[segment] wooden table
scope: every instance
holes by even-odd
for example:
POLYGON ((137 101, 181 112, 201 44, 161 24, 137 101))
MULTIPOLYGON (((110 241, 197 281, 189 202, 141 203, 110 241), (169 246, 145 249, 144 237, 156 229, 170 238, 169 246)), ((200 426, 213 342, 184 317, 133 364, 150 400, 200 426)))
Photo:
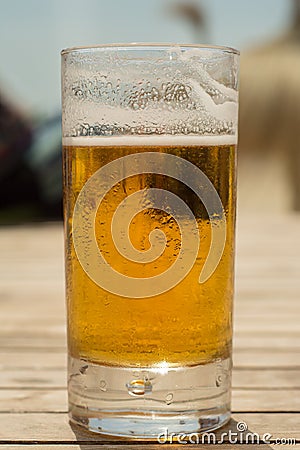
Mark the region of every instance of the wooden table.
MULTIPOLYGON (((61 223, 18 227, 0 228, 0 303, 1 309, 0 350, 1 354, 0 389, 0 449, 51 449, 59 447, 68 450, 75 449, 120 448, 126 445, 113 439, 109 441, 70 426, 67 418, 65 318, 63 276, 63 236, 61 223)), ((233 419, 226 429, 236 430, 236 422, 246 422, 249 431, 257 433, 262 437, 266 432, 271 435, 272 445, 262 444, 259 448, 280 448, 275 439, 295 439, 300 443, 300 215, 293 214, 279 217, 241 216, 238 224, 237 287, 235 306, 235 328, 233 386, 233 419)), ((127 443, 126 448, 142 449, 159 448, 155 444, 127 443)), ((212 448, 233 448, 230 443, 212 448)), ((245 445, 234 445, 235 448, 245 448, 245 445)), ((286 444, 283 448, 297 448, 286 444)), ((195 448, 190 444, 182 448, 195 448)))

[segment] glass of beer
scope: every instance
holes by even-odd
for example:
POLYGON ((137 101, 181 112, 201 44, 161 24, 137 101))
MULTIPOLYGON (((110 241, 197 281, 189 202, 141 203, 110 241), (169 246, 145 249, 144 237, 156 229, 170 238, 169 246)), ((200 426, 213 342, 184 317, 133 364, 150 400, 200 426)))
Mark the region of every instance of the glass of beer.
POLYGON ((234 272, 236 194, 236 162, 239 52, 231 48, 164 44, 122 44, 68 49, 62 52, 63 147, 68 351, 68 387, 70 420, 90 430, 106 435, 130 438, 168 440, 190 433, 199 433, 220 427, 230 419, 232 311, 234 272))

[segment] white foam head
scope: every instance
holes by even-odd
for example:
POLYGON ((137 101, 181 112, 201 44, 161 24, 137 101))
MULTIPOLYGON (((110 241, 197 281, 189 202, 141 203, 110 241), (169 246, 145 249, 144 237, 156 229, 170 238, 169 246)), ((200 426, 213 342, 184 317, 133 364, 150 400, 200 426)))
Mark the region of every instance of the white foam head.
POLYGON ((162 146, 166 147, 177 146, 214 146, 237 145, 237 137, 233 135, 207 136, 188 136, 180 135, 176 136, 166 135, 151 135, 145 136, 115 136, 111 137, 101 136, 93 136, 67 137, 63 138, 63 145, 66 146, 89 147, 99 146, 100 147, 113 147, 117 146, 124 147, 147 147, 162 146))

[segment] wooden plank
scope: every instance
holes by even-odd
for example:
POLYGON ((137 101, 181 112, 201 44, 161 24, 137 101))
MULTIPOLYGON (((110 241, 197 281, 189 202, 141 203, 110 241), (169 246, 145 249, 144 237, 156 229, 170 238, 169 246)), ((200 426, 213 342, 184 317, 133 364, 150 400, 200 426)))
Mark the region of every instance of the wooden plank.
MULTIPOLYGON (((13 443, 10 445, 0 445, 0 450, 53 450, 57 449, 66 450, 95 450, 99 449, 104 450, 120 450, 124 449, 129 450, 157 450, 161 449, 161 445, 157 443, 157 444, 148 443, 144 445, 140 442, 134 442, 130 443, 130 441, 126 444, 120 442, 116 444, 111 443, 107 444, 105 442, 89 444, 81 444, 65 445, 65 443, 61 444, 57 443, 49 445, 38 445, 34 443, 25 445, 20 445, 13 443)), ((224 449, 224 450, 228 449, 232 450, 229 445, 225 445, 219 446, 218 445, 213 448, 217 450, 224 449)), ((182 445, 178 445, 172 444, 172 450, 177 450, 182 449, 182 445)), ((189 449, 194 449, 195 445, 189 444, 184 446, 184 448, 189 449)), ((262 450, 262 446, 257 446, 257 450, 262 450)), ((238 449, 241 448, 245 449, 245 447, 237 446, 238 449)))
MULTIPOLYGON (((254 248, 256 252, 262 251, 262 247, 269 246, 271 251, 275 254, 278 247, 286 249, 292 249, 299 245, 299 214, 294 216, 291 214, 275 217, 273 214, 271 217, 267 215, 259 221, 249 215, 245 214, 238 217, 237 237, 238 251, 246 249, 250 251, 254 248), (250 239, 250 236, 255 238, 256 245, 253 245, 255 239, 250 239), (271 222, 272 228, 269 227, 271 222)), ((63 234, 63 228, 61 223, 44 224, 10 227, 2 227, 0 234, 0 242, 3 249, 9 251, 13 248, 16 253, 23 252, 25 248, 32 247, 43 256, 45 246, 53 249, 53 244, 62 244, 63 234)))
MULTIPOLYGON (((241 370, 233 369, 232 384, 234 389, 242 389, 240 388, 249 389, 249 388, 264 389, 268 388, 270 389, 279 388, 300 389, 300 369, 296 370, 241 370)), ((296 395, 300 397, 300 392, 296 395)))
MULTIPOLYGON (((125 444, 120 442, 117 444, 111 444, 113 443, 106 444, 103 442, 100 444, 84 444, 72 445, 58 444, 60 443, 49 445, 38 445, 34 444, 30 445, 25 445, 11 444, 14 446, 8 445, 0 445, 0 450, 29 450, 33 449, 38 450, 52 450, 56 449, 67 450, 95 450, 99 449, 104 450, 120 450, 124 449, 129 450, 157 450, 161 449, 161 445, 148 443, 144 445, 140 442, 132 443, 129 442, 125 444)), ((218 445, 213 448, 217 450, 224 449, 224 450, 228 449, 233 450, 229 445, 219 446, 218 445)), ((178 445, 172 444, 172 450, 177 450, 182 449, 182 445, 178 445)), ((189 449, 193 449, 196 447, 191 444, 187 445, 184 445, 184 448, 189 449)), ((255 449, 262 450, 262 446, 255 446, 255 449)), ((241 448, 245 449, 245 447, 239 446, 234 447, 238 449, 241 448)))
POLYGON ((272 353, 268 351, 257 352, 256 350, 252 350, 245 352, 237 352, 233 353, 233 363, 236 368, 272 368, 276 369, 283 368, 291 368, 289 367, 300 369, 300 356, 298 352, 297 353, 290 351, 280 351, 272 353))
POLYGON ((6 388, 29 388, 33 389, 48 388, 56 388, 62 389, 66 388, 67 380, 67 374, 65 369, 53 370, 42 369, 40 370, 33 370, 29 368, 29 369, 5 370, 0 371, 0 389, 6 388))
POLYGON ((16 412, 20 413, 35 412, 67 412, 67 393, 66 389, 62 390, 46 389, 41 390, 33 389, 7 389, 1 390, 0 403, 0 413, 16 412))
MULTIPOLYGON (((277 333, 272 331, 268 332, 265 330, 257 331, 254 333, 250 329, 244 330, 236 331, 234 337, 234 353, 261 352, 280 353, 284 352, 295 353, 295 359, 300 361, 300 332, 282 331, 277 333)), ((37 331, 35 335, 33 333, 27 334, 25 329, 23 336, 18 334, 14 335, 4 336, 0 334, 0 352, 6 352, 11 351, 16 352, 20 351, 33 352, 54 352, 67 353, 66 341, 66 337, 65 333, 55 333, 54 329, 49 332, 45 326, 45 334, 37 331)))
MULTIPOLYGON (((35 317, 31 317, 13 318, 4 313, 1 315, 3 322, 6 322, 0 332, 0 346, 26 346, 27 342, 31 347, 33 343, 29 341, 37 340, 37 345, 41 346, 41 342, 46 342, 51 340, 60 346, 65 344, 66 340, 66 321, 64 312, 61 313, 53 308, 51 313, 53 319, 47 321, 42 318, 36 310, 35 317), (59 317, 55 324, 55 316, 59 317)), ((244 339, 248 336, 257 341, 265 338, 269 339, 269 345, 272 345, 271 338, 274 337, 275 347, 281 339, 289 340, 288 345, 295 347, 299 346, 300 340, 300 330, 297 321, 297 317, 300 316, 300 311, 294 313, 294 318, 278 317, 281 315, 270 317, 262 315, 259 319, 251 318, 251 316, 247 322, 246 313, 239 317, 235 316, 234 323, 234 333, 236 340, 240 340, 244 339)))
POLYGON ((262 311, 265 315, 273 311, 280 313, 288 311, 287 310, 286 306, 287 300, 290 308, 289 311, 294 311, 298 312, 300 308, 299 303, 299 297, 298 299, 293 296, 288 298, 285 296, 277 296, 273 298, 266 298, 261 294, 256 297, 252 298, 239 298, 236 294, 234 304, 236 309, 240 309, 247 313, 250 313, 254 311, 262 311))
MULTIPOLYGON (((299 359, 300 347, 300 332, 284 331, 279 332, 262 330, 254 333, 250 330, 241 330, 235 331, 234 338, 234 352, 261 351, 278 352, 287 351, 296 353, 299 359)), ((55 331, 55 327, 48 329, 45 325, 45 332, 39 331, 27 333, 25 328, 23 335, 19 332, 14 335, 13 331, 8 335, 4 335, 0 332, 0 350, 15 351, 21 350, 28 351, 49 351, 66 352, 66 334, 60 329, 65 327, 56 326, 57 331, 55 331)), ((34 325, 29 327, 33 331, 34 325)))
MULTIPOLYGON (((66 320, 64 314, 59 315, 59 311, 52 311, 54 318, 46 320, 42 317, 39 317, 37 313, 35 317, 10 318, 5 314, 0 315, 6 322, 0 332, 0 340, 1 346, 14 344, 15 345, 22 345, 23 340, 27 341, 35 339, 42 340, 51 339, 60 343, 66 341, 66 320), (58 315, 58 319, 55 321, 55 315, 58 315)), ((300 314, 300 311, 294 313, 294 319, 282 317, 280 322, 279 314, 270 318, 263 316, 256 320, 250 317, 247 323, 246 314, 241 317, 235 317, 234 326, 235 338, 242 338, 252 334, 252 338, 255 339, 266 337, 284 337, 291 340, 295 338, 298 345, 300 341, 300 330, 297 326, 297 318, 300 314), (269 325, 264 325, 264 321, 272 321, 269 325)))
MULTIPOLYGON (((2 275, 5 280, 0 282, 0 297, 3 303, 3 307, 6 307, 4 300, 6 301, 9 310, 12 306, 7 303, 10 301, 26 304, 30 296, 40 309, 39 302, 43 305, 48 304, 51 310, 55 305, 50 305, 53 301, 61 303, 61 311, 63 311, 64 303, 64 291, 63 268, 57 273, 50 276, 45 266, 43 278, 37 279, 35 273, 35 266, 31 266, 30 272, 24 274, 24 279, 15 280, 15 275, 10 275, 6 274, 0 269, 2 275)), ((276 281, 272 278, 258 284, 255 273, 249 280, 242 280, 240 282, 237 274, 237 278, 235 303, 247 301, 255 301, 252 306, 254 309, 257 303, 256 309, 262 307, 262 302, 268 302, 271 309, 272 301, 283 301, 285 305, 287 297, 290 302, 296 303, 299 298, 300 290, 299 286, 295 280, 281 281, 276 281)), ((18 317, 18 311, 15 312, 18 317)), ((12 272, 12 267, 9 272, 12 272)), ((26 313, 25 307, 24 312, 26 313)))
MULTIPOLYGON (((66 389, 67 374, 65 369, 56 369, 52 370, 42 369, 36 369, 26 368, 28 369, 4 370, 0 371, 0 389, 13 389, 17 388, 22 389, 66 389)), ((281 389, 286 388, 295 390, 300 388, 300 369, 296 370, 240 370, 233 368, 233 388, 236 389, 267 389, 272 389, 276 388, 281 389)))
POLYGON ((250 300, 255 298, 259 298, 263 301, 269 301, 271 306, 271 302, 275 299, 280 299, 284 298, 292 299, 295 301, 299 300, 299 289, 295 289, 295 287, 288 284, 284 285, 274 285, 273 280, 272 280, 267 284, 256 285, 255 275, 249 282, 243 282, 243 284, 237 284, 237 298, 242 299, 246 299, 250 300))
MULTIPOLYGON (((44 369, 54 370, 66 368, 67 356, 65 351, 58 352, 56 349, 49 351, 42 348, 33 350, 29 348, 28 351, 24 349, 16 349, 14 352, 8 349, 0 351, 0 370, 23 369, 39 370, 44 369)), ((278 352, 270 353, 268 350, 259 352, 250 349, 248 352, 235 352, 233 355, 234 366, 237 368, 248 369, 273 369, 277 370, 282 369, 300 369, 300 365, 299 354, 292 351, 279 350, 278 352)))
POLYGON ((267 390, 262 389, 258 390, 253 389, 249 390, 234 389, 232 393, 232 407, 233 411, 238 412, 300 412, 300 390, 275 389, 267 390))
MULTIPOLYGON (((5 389, 1 390, 0 403, 0 413, 17 412, 31 413, 36 412, 67 412, 67 394, 66 389, 41 389, 30 388, 26 389, 5 389)), ((248 390, 238 389, 233 390, 232 407, 233 411, 238 412, 250 412, 254 411, 259 412, 300 412, 300 390, 284 389, 271 389, 267 390, 261 389, 258 390, 253 388, 248 390)))
POLYGON ((287 333, 274 335, 274 334, 267 335, 260 333, 252 333, 250 332, 246 333, 240 332, 235 332, 234 339, 234 352, 243 352, 249 349, 253 350, 256 349, 256 350, 260 349, 267 350, 272 352, 284 350, 292 351, 296 350, 298 352, 300 349, 300 335, 291 333, 292 334, 287 335, 287 333))
MULTIPOLYGON (((0 287, 1 309, 6 315, 12 319, 21 320, 23 316, 19 313, 23 312, 26 319, 31 319, 28 310, 36 307, 41 319, 46 321, 56 317, 46 314, 43 308, 46 303, 51 312, 54 308, 57 312, 57 320, 63 319, 58 314, 65 311, 64 279, 61 272, 58 278, 50 278, 46 275, 47 278, 43 281, 35 279, 33 270, 29 280, 27 276, 27 282, 15 280, 5 280, 3 275, 0 280, 0 287), (15 308, 21 305, 21 311, 15 308)), ((263 287, 258 287, 254 282, 249 292, 245 291, 243 295, 237 290, 234 304, 235 308, 235 312, 238 316, 243 314, 258 315, 284 315, 298 313, 300 309, 299 298, 300 289, 293 289, 287 294, 286 290, 284 293, 278 292, 271 296, 269 291, 263 287), (288 300, 289 308, 286 307, 288 300)), ((32 314, 35 314, 35 310, 32 310, 32 314)))
MULTIPOLYGON (((25 443, 36 442, 55 443, 59 440, 71 444, 80 441, 80 443, 89 442, 102 442, 103 438, 75 427, 71 427, 68 421, 67 414, 48 413, 30 414, 11 414, 1 413, 0 430, 0 440, 3 444, 11 441, 16 442, 25 443)), ((272 439, 281 438, 294 438, 300 440, 300 414, 283 414, 245 413, 241 414, 234 414, 232 420, 229 425, 223 428, 220 432, 225 432, 230 429, 235 433, 237 422, 243 422, 247 424, 248 430, 261 436, 267 433, 272 434, 272 439)), ((110 442, 115 443, 112 439, 110 442)))
MULTIPOLYGON (((26 445, 13 443, 10 445, 0 445, 0 450, 30 450, 30 446, 34 445, 34 450, 59 450, 57 449, 66 450, 96 450, 98 447, 104 450, 108 449, 117 450, 124 448, 128 450, 158 450, 163 447, 159 444, 143 444, 140 442, 133 444, 120 442, 116 444, 101 442, 97 444, 78 444, 64 445, 58 444, 46 445, 30 444, 26 445)), ((287 450, 300 450, 300 444, 292 445, 263 445, 265 444, 255 445, 251 445, 251 450, 264 450, 268 449, 287 450)), ((214 450, 249 450, 249 445, 245 444, 234 444, 234 448, 232 444, 221 444, 219 445, 213 445, 214 450)), ((174 450, 181 450, 183 444, 179 444, 177 445, 173 443, 171 448, 174 450)), ((185 444, 183 448, 195 450, 195 444, 185 444)))
MULTIPOLYGON (((47 301, 36 309, 35 314, 30 314, 29 310, 23 315, 19 314, 12 314, 2 311, 2 317, 6 319, 0 332, 0 338, 11 338, 34 337, 37 335, 61 338, 65 336, 66 330, 66 318, 64 309, 52 307, 51 316, 45 315, 45 307, 47 307, 47 301), (24 326, 24 330, 19 328, 24 326)), ((297 327, 297 319, 300 312, 300 308, 299 311, 291 311, 288 316, 283 311, 279 311, 276 315, 269 316, 267 312, 260 312, 258 316, 246 310, 240 311, 239 315, 235 313, 234 328, 236 334, 241 335, 245 333, 249 333, 249 330, 257 331, 261 333, 273 333, 274 336, 287 332, 289 336, 292 332, 296 336, 300 337, 300 331, 297 327)), ((32 304, 29 309, 34 309, 36 304, 32 304)), ((17 308, 16 304, 13 308, 17 308)))
MULTIPOLYGON (((61 311, 52 307, 52 312, 49 318, 45 314, 45 307, 48 307, 46 302, 41 311, 36 310, 34 314, 30 315, 30 310, 25 313, 22 317, 19 313, 14 315, 1 310, 1 316, 3 320, 3 326, 0 331, 0 339, 4 344, 4 340, 22 339, 49 337, 49 338, 60 340, 65 339, 66 329, 66 321, 65 312, 61 311)), ((242 336, 252 330, 259 332, 261 336, 268 334, 275 336, 285 334, 294 336, 300 338, 300 330, 297 326, 297 319, 300 314, 300 308, 299 311, 291 311, 289 316, 285 315, 282 311, 269 317, 267 313, 261 313, 257 317, 246 311, 239 312, 239 315, 235 314, 234 319, 234 328, 236 336, 242 336), (264 325, 266 321, 271 321, 271 325, 264 325)), ((35 306, 33 303, 31 307, 33 311, 35 306)))
MULTIPOLYGON (((263 304, 267 305, 271 308, 274 302, 275 305, 280 303, 284 304, 287 301, 293 305, 299 302, 299 295, 298 288, 296 291, 295 289, 291 290, 287 293, 284 289, 273 289, 271 288, 265 289, 261 287, 257 287, 255 283, 253 283, 252 287, 247 289, 242 289, 242 287, 236 284, 235 295, 235 303, 240 302, 246 303, 257 302, 257 308, 262 307, 263 309, 263 304)), ((253 303, 253 308, 255 307, 255 303, 253 303)))
MULTIPOLYGON (((235 333, 234 340, 234 352, 261 351, 280 352, 285 351, 294 352, 299 359, 300 351, 300 333, 289 332, 267 332, 263 330, 252 333, 250 329, 243 332, 235 333)), ((27 335, 25 331, 23 337, 17 335, 4 336, 0 334, 0 351, 22 351, 43 351, 47 352, 52 351, 63 352, 67 352, 66 341, 66 335, 57 333, 49 334, 45 328, 45 334, 38 332, 34 335, 27 335)))
POLYGON ((51 255, 56 255, 57 251, 57 248, 63 250, 63 226, 61 222, 54 223, 44 223, 16 226, 1 227, 0 232, 0 243, 2 251, 7 253, 9 255, 20 254, 25 258, 27 249, 33 250, 28 255, 29 259, 34 254, 38 254, 43 257, 51 255), (45 253, 45 248, 47 248, 47 253, 45 253))
POLYGON ((33 337, 24 335, 22 339, 20 336, 10 336, 0 337, 0 349, 4 350, 17 349, 37 349, 35 350, 41 349, 48 352, 50 348, 54 349, 58 352, 67 352, 66 341, 66 336, 62 335, 61 337, 55 336, 43 335, 38 333, 33 337))
POLYGON ((65 306, 64 287, 63 280, 55 289, 49 279, 46 283, 38 282, 33 279, 27 279, 28 285, 21 283, 20 290, 17 287, 17 283, 12 286, 12 282, 8 282, 6 286, 1 283, 0 288, 1 301, 3 312, 8 318, 18 320, 26 319, 29 320, 36 320, 37 317, 42 320, 49 321, 56 318, 59 321, 64 319, 65 306), (49 314, 45 314, 45 305, 49 310, 49 314), (32 315, 29 314, 28 310, 32 310, 32 315), (21 311, 16 308, 22 306, 21 311), (56 316, 52 315, 55 310, 56 316), (63 316, 59 316, 61 312, 63 316), (21 313, 23 309, 23 316, 21 313), (52 286, 50 288, 50 282, 52 286))
POLYGON ((57 353, 59 352, 53 352, 45 351, 45 349, 41 349, 41 351, 34 351, 30 350, 26 352, 25 353, 23 349, 13 352, 10 350, 6 350, 0 351, 0 370, 20 369, 29 369, 33 371, 37 370, 46 369, 50 370, 61 369, 65 369, 67 364, 67 356, 65 352, 57 353))
POLYGON ((251 320, 247 321, 247 318, 241 319, 235 323, 236 330, 243 330, 243 332, 249 332, 254 333, 258 332, 263 333, 267 333, 271 332, 275 333, 279 332, 280 333, 293 333, 298 334, 300 330, 299 329, 299 320, 298 323, 296 319, 284 321, 284 318, 281 322, 279 318, 272 318, 272 321, 268 321, 268 317, 267 316, 260 319, 251 321, 251 320))
MULTIPOLYGON (((2 314, 8 319, 8 324, 2 323, 9 328, 15 321, 19 322, 24 321, 32 322, 39 326, 38 321, 39 320, 46 325, 54 325, 55 318, 61 325, 65 323, 65 305, 63 281, 58 289, 50 289, 50 283, 38 283, 33 279, 27 288, 22 284, 18 290, 16 285, 12 286, 10 281, 7 286, 3 286, 3 282, 0 283, 1 309, 2 314), (45 304, 49 309, 49 314, 45 314, 45 304)), ((286 298, 284 299, 280 296, 270 298, 269 294, 265 297, 260 290, 258 294, 252 295, 249 299, 236 297, 235 301, 235 317, 237 323, 248 318, 252 320, 263 320, 266 318, 273 318, 277 320, 282 316, 283 320, 295 319, 294 315, 300 312, 299 296, 300 290, 288 294, 288 302, 289 308, 287 308, 287 293, 285 293, 286 298)))

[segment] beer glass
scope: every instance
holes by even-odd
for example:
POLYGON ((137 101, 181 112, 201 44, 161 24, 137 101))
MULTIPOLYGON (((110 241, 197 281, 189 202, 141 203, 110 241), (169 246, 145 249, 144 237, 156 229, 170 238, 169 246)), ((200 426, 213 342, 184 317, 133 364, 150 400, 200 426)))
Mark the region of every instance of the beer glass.
POLYGON ((231 357, 235 225, 238 86, 238 52, 232 48, 190 45, 122 44, 63 50, 62 56, 63 143, 67 318, 68 326, 68 387, 70 419, 94 432, 130 438, 154 439, 163 434, 197 433, 218 428, 227 422, 230 416, 231 357))

